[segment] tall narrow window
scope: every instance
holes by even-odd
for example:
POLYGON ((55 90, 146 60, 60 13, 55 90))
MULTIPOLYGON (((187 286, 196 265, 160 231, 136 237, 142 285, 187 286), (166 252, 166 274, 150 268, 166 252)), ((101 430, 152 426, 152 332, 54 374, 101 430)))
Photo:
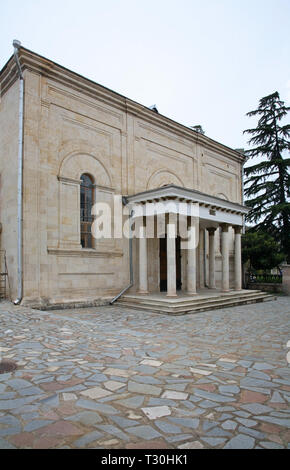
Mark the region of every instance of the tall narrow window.
POLYGON ((80 196, 80 218, 81 228, 81 244, 83 248, 92 248, 92 239, 91 228, 93 220, 92 211, 94 190, 93 189, 93 182, 91 177, 87 174, 83 174, 81 177, 80 196))

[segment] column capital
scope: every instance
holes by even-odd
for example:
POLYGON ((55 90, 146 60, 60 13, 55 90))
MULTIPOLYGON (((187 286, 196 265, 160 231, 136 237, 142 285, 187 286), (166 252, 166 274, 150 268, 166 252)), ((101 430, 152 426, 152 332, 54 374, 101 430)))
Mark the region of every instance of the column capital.
POLYGON ((220 224, 221 229, 222 227, 222 232, 228 232, 229 228, 230 225, 225 223, 221 223, 223 224, 220 224))
POLYGON ((242 226, 233 226, 233 227, 235 234, 241 234, 242 232, 242 226))
POLYGON ((215 234, 216 228, 214 227, 210 227, 205 229, 209 232, 209 236, 214 236, 215 234))

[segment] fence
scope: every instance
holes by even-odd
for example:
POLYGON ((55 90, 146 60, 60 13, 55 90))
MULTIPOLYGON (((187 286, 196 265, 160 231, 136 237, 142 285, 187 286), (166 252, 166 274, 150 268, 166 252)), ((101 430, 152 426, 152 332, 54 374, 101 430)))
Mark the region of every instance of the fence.
POLYGON ((0 250, 0 299, 4 299, 7 298, 8 294, 9 283, 7 266, 6 259, 6 255, 5 250, 0 250))
POLYGON ((249 284, 257 283, 278 284, 282 284, 282 278, 283 278, 282 274, 268 274, 262 273, 264 274, 251 273, 247 273, 246 276, 246 283, 249 284))

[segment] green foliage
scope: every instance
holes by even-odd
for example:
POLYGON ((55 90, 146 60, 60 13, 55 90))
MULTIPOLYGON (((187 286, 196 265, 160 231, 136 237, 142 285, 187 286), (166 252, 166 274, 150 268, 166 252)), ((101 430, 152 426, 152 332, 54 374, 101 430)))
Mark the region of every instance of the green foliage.
POLYGON ((251 209, 247 217, 247 221, 257 224, 257 228, 271 233, 281 245, 289 262, 290 258, 290 205, 289 201, 290 193, 290 176, 289 172, 290 158, 285 158, 282 154, 290 150, 290 124, 280 125, 279 121, 286 116, 290 109, 280 100, 279 93, 276 92, 261 99, 257 110, 248 112, 247 116, 258 116, 259 120, 256 128, 244 130, 250 135, 249 145, 255 146, 245 152, 247 158, 262 157, 262 161, 244 169, 245 179, 245 189, 246 203, 251 209))
POLYGON ((248 230, 242 237, 242 259, 243 263, 250 262, 250 269, 260 270, 260 269, 264 270, 271 269, 278 266, 285 258, 284 253, 281 253, 281 247, 272 236, 265 232, 252 229, 254 230, 248 230))

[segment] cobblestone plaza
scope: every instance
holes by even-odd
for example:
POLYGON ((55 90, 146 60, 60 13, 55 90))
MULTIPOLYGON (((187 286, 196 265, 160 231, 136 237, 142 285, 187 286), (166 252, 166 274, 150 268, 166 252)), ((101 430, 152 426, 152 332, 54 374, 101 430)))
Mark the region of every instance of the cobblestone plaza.
POLYGON ((287 360, 290 335, 289 320, 290 308, 289 297, 278 297, 277 301, 204 312, 177 317, 132 310, 110 306, 58 311, 38 311, 4 302, 0 303, 1 335, 0 350, 1 358, 17 362, 17 369, 13 372, 0 374, 0 448, 57 448, 174 449, 237 448, 246 449, 261 448, 272 449, 289 448, 290 432, 290 369, 287 360))

